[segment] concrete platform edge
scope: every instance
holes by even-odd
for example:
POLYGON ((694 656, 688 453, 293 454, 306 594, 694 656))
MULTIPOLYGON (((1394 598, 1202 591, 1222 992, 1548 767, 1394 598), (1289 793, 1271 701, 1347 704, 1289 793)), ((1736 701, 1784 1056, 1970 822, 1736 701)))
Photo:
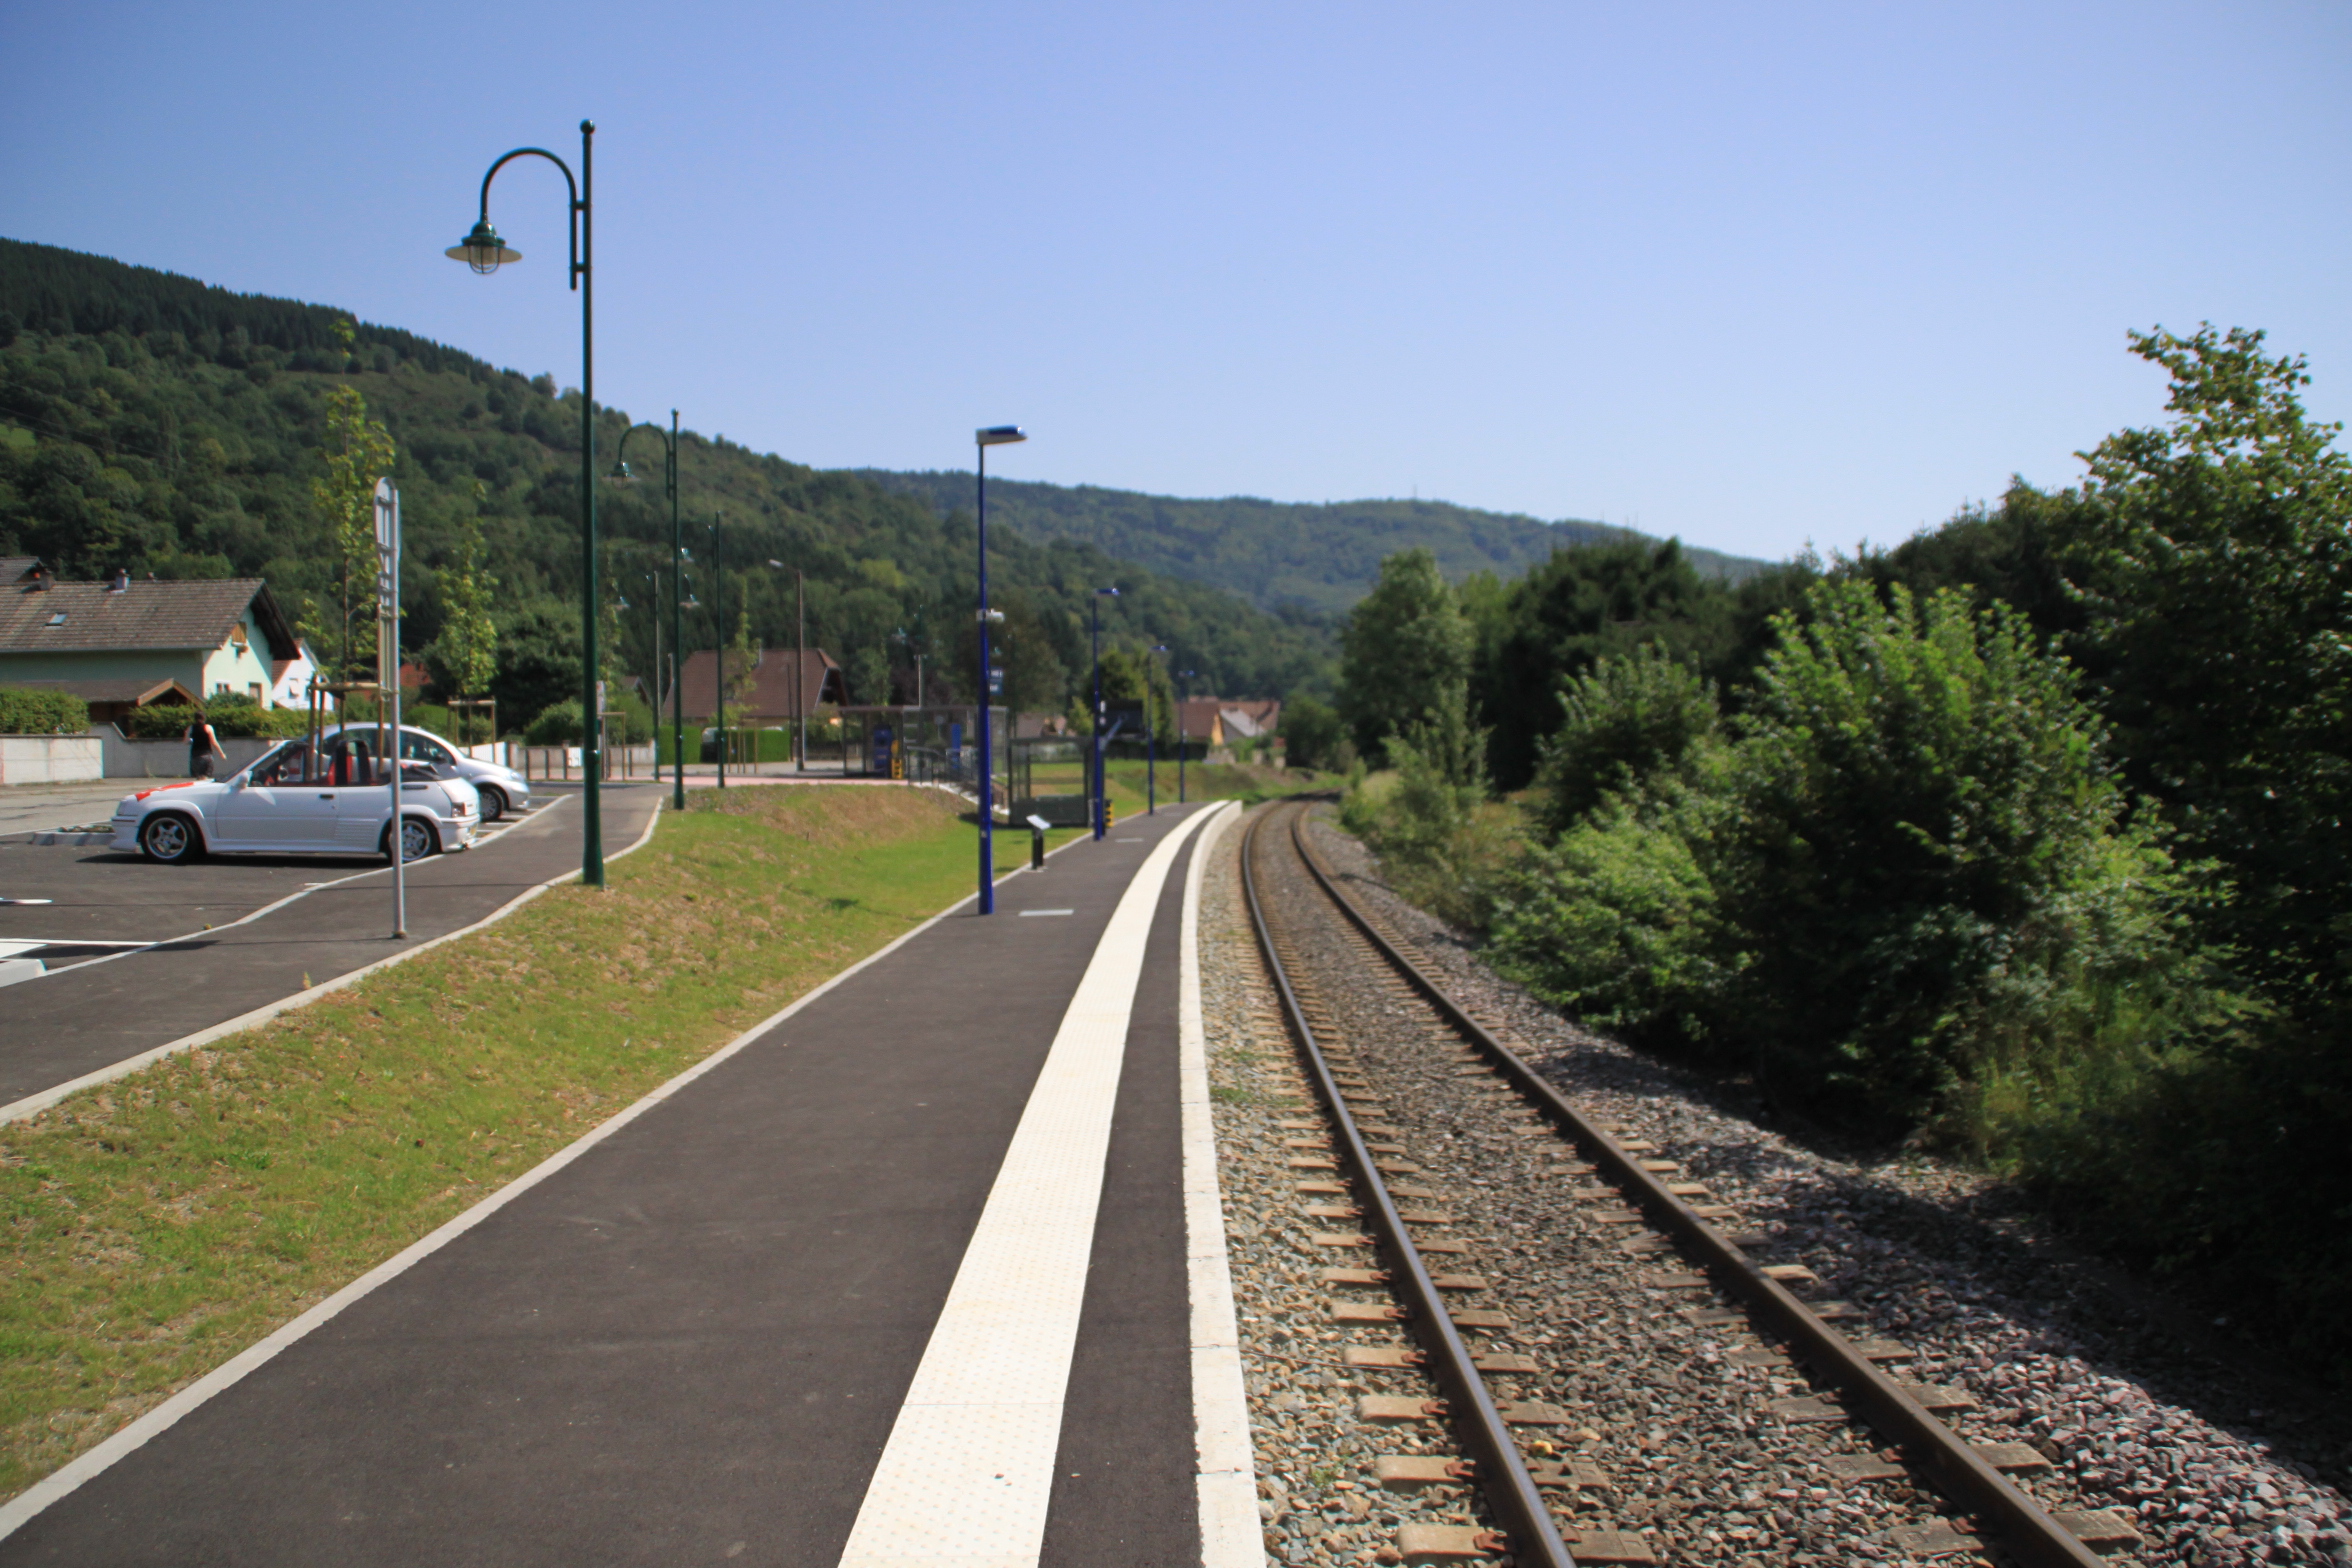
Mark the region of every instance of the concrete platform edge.
MULTIPOLYGON (((27 1119, 83 1090, 135 1072, 156 1061, 240 1033, 348 987, 369 976, 497 923, 553 888, 578 879, 579 872, 567 872, 525 890, 478 921, 210 1027, 159 1045, 87 1074, 0 1107, 0 1125, 27 1119)), ((607 857, 607 863, 622 858, 649 842, 665 809, 659 801, 638 840, 607 857)), ((230 925, 242 925, 261 918, 319 890, 315 886, 267 905, 230 925)), ((378 872, 373 870, 319 886, 332 886, 378 872)), ((160 946, 182 938, 169 938, 149 946, 160 946)), ((107 962, 124 954, 93 961, 107 962)))
POLYGON ((1207 866, 1225 832, 1243 813, 1220 810, 1216 821, 1201 832, 1188 867, 1180 929, 1180 1083, 1197 1489, 1203 1568, 1264 1568, 1266 1560, 1256 1492, 1245 1383, 1228 1259, 1207 1064, 1200 972, 1199 913, 1207 866))
MULTIPOLYGON (((0 1506, 0 1540, 5 1540, 50 1506, 157 1437, 361 1299, 490 1218, 501 1209, 809 1005, 975 901, 976 891, 959 899, 864 958, 833 975, 492 1194, 325 1299, 0 1506)), ((507 906, 578 876, 576 872, 552 880, 507 906)), ((994 879, 999 884, 1028 870, 1024 866, 994 879)), ((650 840, 650 826, 630 851, 650 840)), ((1075 839, 1050 853, 1086 840, 1075 839)))

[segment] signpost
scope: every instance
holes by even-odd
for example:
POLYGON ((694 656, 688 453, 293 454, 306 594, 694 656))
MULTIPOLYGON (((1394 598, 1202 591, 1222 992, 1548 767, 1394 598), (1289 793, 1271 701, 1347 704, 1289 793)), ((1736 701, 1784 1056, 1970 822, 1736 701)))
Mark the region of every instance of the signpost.
POLYGON ((387 477, 379 479, 374 490, 375 532, 378 558, 377 599, 378 617, 379 763, 386 768, 391 807, 388 834, 393 870, 393 938, 405 938, 405 839, 402 816, 402 773, 400 762, 401 693, 399 643, 399 581, 401 534, 398 492, 387 477), (390 745, 384 742, 383 714, 388 701, 390 712, 390 745))

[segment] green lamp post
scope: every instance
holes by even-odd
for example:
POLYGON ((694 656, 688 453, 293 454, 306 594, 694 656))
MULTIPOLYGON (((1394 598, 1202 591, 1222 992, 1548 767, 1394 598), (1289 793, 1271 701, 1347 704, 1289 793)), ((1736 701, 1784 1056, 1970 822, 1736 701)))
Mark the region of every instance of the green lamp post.
POLYGON ((673 630, 672 645, 680 672, 672 678, 673 712, 674 810, 685 809, 683 742, 683 587, 681 562, 683 557, 678 455, 678 411, 673 408, 670 426, 666 432, 658 425, 643 422, 622 433, 611 478, 625 483, 634 480, 625 459, 627 440, 639 429, 651 429, 664 443, 664 489, 670 508, 673 630))
POLYGON ((478 220, 464 240, 444 253, 485 276, 522 257, 504 243, 487 216, 491 182, 505 164, 522 157, 540 157, 554 164, 565 176, 569 193, 570 287, 582 295, 582 513, 583 740, 584 780, 582 875, 584 884, 601 888, 606 883, 601 834, 600 785, 604 764, 601 704, 599 700, 599 609, 595 413, 593 390, 592 155, 593 121, 581 121, 581 165, 579 179, 558 155, 537 147, 517 148, 496 159, 482 178, 478 220))

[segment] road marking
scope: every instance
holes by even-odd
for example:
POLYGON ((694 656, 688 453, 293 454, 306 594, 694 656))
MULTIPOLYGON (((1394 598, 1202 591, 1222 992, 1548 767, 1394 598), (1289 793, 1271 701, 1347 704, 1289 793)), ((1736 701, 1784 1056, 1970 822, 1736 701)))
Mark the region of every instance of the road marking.
POLYGON ((1136 988, 1158 899, 1179 848, 1208 815, 1192 816, 1161 838, 1122 895, 1064 1014, 839 1559, 840 1568, 1023 1568, 1038 1561, 1054 1477, 1070 1368, 1084 1300, 1107 1150, 1136 988))
POLYGON ((1196 1435, 1196 1496, 1202 1542, 1201 1568, 1264 1568, 1265 1557, 1234 1298, 1226 1246, 1202 1008, 1199 945, 1199 909, 1207 865, 1226 829, 1241 817, 1220 804, 1194 851, 1187 874, 1180 930, 1180 1097, 1193 1400, 1196 1435))
POLYGON ((1036 917, 1047 917, 1070 916, 1074 915, 1074 909, 1066 908, 1035 909, 1019 911, 1022 918, 1036 917))

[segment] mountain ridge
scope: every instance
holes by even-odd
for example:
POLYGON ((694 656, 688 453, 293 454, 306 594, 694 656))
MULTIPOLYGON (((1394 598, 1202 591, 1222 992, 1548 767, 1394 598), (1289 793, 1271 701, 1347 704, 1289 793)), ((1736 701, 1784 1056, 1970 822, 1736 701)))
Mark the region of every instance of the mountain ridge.
MULTIPOLYGON (((1547 520, 1430 500, 1274 501, 1256 497, 1184 498, 1099 486, 999 478, 990 483, 991 517, 1035 537, 1080 541, 1157 572, 1222 587, 1269 611, 1303 610, 1326 617, 1344 612, 1371 587, 1383 556, 1418 545, 1431 549, 1450 582, 1489 570, 1508 581, 1561 549, 1629 541, 1664 542, 1629 528, 1579 519, 1547 520)), ((971 508, 975 475, 969 470, 844 470, 892 491, 921 498, 943 515, 971 508)), ((1772 563, 1684 545, 1683 554, 1702 575, 1737 583, 1772 563)))

